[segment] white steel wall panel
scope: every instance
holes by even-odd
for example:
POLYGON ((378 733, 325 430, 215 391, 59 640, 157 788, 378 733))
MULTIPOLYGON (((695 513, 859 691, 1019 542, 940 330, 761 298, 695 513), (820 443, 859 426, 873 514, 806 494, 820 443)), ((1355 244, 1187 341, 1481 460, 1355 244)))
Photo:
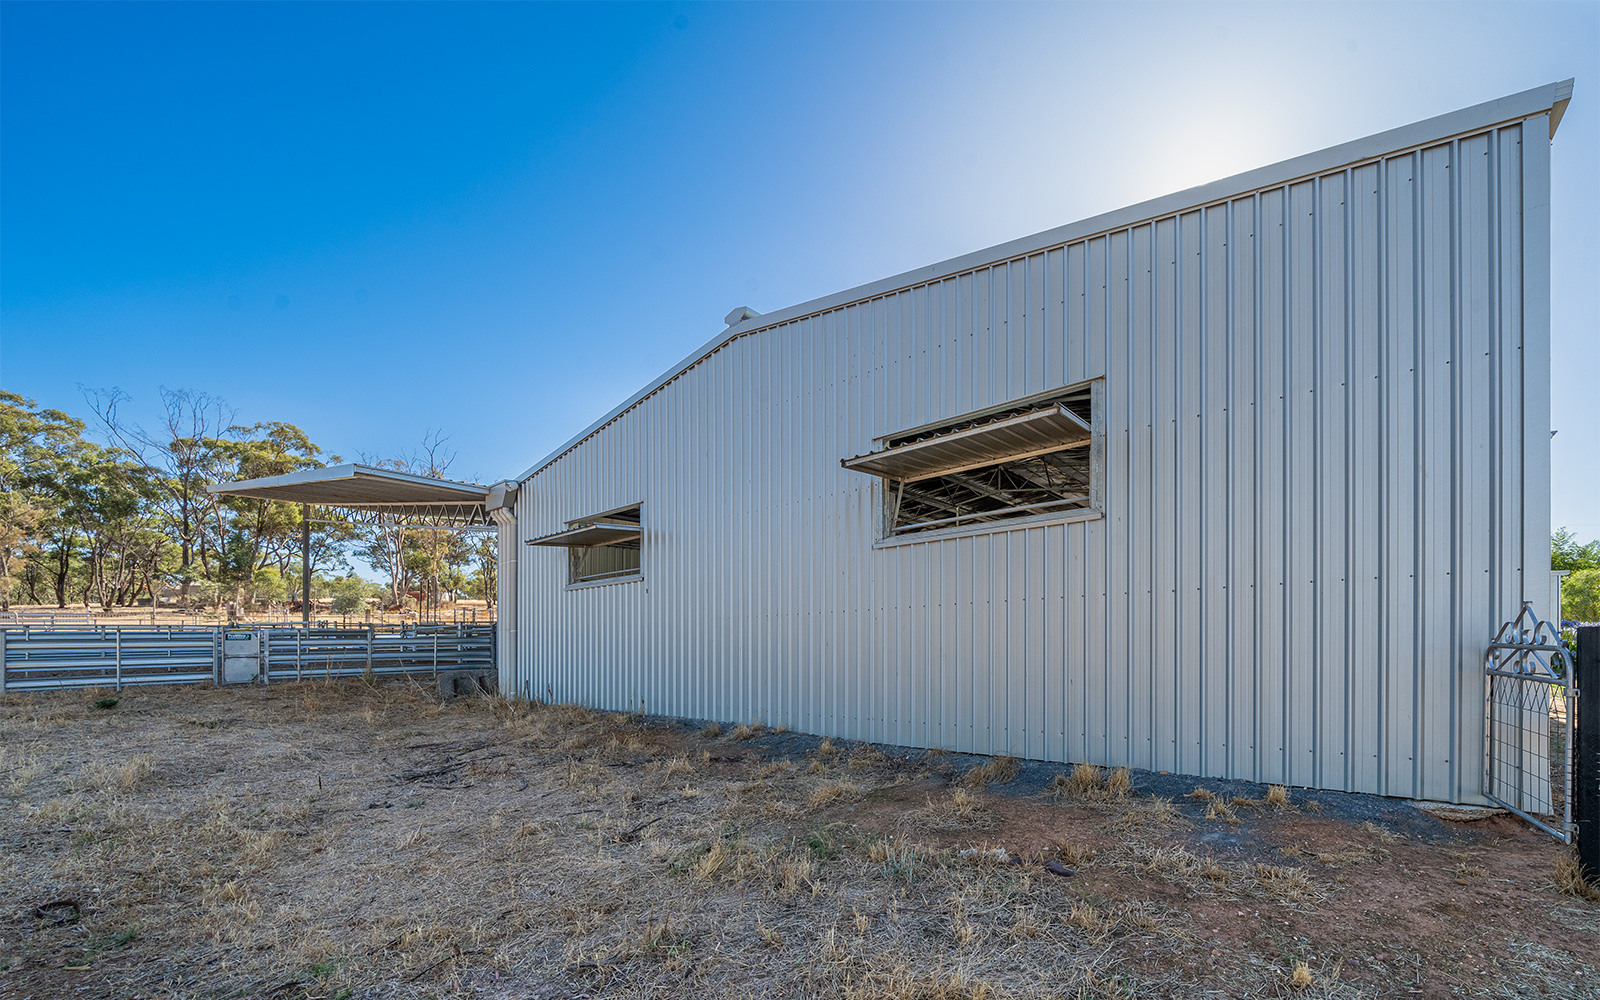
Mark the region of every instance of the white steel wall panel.
POLYGON ((594 512, 643 501, 643 580, 568 589, 565 551, 523 547, 516 569, 516 691, 536 698, 768 725, 851 738, 1459 801, 1479 797, 1482 644, 1525 595, 1546 592, 1548 503, 1548 118, 1539 115, 1325 169, 820 308, 736 335, 652 389, 524 481, 516 502, 522 541, 594 512), (882 545, 878 481, 838 466, 886 434, 1089 378, 1104 379, 1103 517, 882 545))

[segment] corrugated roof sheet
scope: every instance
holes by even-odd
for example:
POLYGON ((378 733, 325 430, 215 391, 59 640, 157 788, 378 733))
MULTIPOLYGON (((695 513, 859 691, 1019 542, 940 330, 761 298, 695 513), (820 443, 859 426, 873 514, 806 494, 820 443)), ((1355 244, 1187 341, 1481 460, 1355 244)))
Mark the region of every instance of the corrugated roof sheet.
POLYGON ((441 512, 441 508, 482 509, 489 487, 476 484, 437 479, 352 463, 270 477, 213 485, 208 488, 212 494, 305 503, 383 513, 433 515, 441 512))

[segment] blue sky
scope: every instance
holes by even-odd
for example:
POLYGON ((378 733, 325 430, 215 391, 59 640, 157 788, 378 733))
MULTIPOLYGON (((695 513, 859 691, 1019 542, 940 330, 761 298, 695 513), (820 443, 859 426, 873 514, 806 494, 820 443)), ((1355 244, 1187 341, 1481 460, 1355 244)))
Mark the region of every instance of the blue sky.
POLYGON ((164 384, 223 395, 244 421, 289 420, 344 457, 413 450, 427 429, 442 428, 459 454, 452 473, 485 482, 518 473, 720 330, 728 309, 746 303, 763 312, 1253 167, 1570 76, 1578 87, 1554 148, 1554 521, 1600 537, 1593 375, 1600 370, 1600 71, 1600 4, 999 5, 0 4, 0 386, 84 415, 79 386, 120 386, 147 415, 164 384))

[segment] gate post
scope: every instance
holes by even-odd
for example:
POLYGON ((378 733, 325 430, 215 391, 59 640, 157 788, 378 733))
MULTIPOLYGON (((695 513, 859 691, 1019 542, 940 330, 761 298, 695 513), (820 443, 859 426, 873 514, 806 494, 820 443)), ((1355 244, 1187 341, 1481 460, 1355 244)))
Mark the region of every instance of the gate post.
POLYGON ((1580 866, 1588 880, 1600 882, 1600 626, 1584 626, 1577 629, 1577 652, 1573 673, 1578 695, 1575 707, 1576 729, 1572 756, 1574 800, 1573 820, 1576 828, 1580 866))

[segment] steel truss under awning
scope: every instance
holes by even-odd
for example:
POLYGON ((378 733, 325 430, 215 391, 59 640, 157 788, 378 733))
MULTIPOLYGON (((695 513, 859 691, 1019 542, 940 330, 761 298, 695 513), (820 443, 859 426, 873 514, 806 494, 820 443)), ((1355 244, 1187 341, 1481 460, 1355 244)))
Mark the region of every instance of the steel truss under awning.
POLYGON ((487 512, 488 486, 432 478, 356 464, 349 464, 210 486, 212 494, 282 501, 335 508, 348 512, 355 523, 367 526, 405 526, 440 529, 479 529, 493 526, 487 512))
POLYGON ((1093 428, 1064 404, 1058 404, 898 445, 841 461, 843 467, 902 482, 910 482, 968 471, 1068 449, 1089 446, 1093 428))

